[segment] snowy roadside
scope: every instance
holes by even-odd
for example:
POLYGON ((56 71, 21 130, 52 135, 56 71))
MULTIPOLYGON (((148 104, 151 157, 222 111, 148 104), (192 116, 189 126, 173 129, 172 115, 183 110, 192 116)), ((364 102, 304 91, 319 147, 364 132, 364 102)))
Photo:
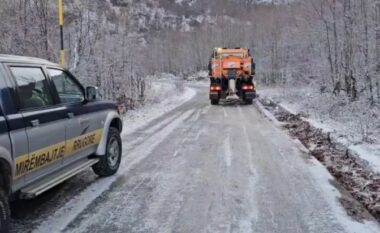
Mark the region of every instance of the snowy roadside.
MULTIPOLYGON (((264 109, 264 113, 271 115, 280 123, 282 127, 288 131, 290 135, 299 140, 309 151, 309 153, 322 163, 335 178, 344 189, 343 192, 347 191, 359 202, 378 220, 380 220, 380 176, 378 172, 374 172, 373 165, 369 167, 369 162, 364 160, 361 156, 351 149, 351 145, 346 143, 349 142, 336 136, 339 133, 346 132, 343 123, 341 129, 332 127, 335 125, 326 125, 310 117, 310 114, 304 113, 309 109, 299 108, 297 112, 294 106, 288 106, 291 105, 300 106, 301 100, 296 103, 289 104, 285 98, 277 99, 279 95, 269 95, 268 93, 273 93, 273 90, 261 92, 257 105, 264 109)), ((366 212, 360 205, 356 205, 349 196, 342 196, 339 200, 344 207, 349 215, 360 220, 366 219, 366 212)))
MULTIPOLYGON (((145 105, 138 109, 130 111, 124 116, 124 129, 122 133, 122 138, 124 142, 125 137, 133 133, 138 129, 146 125, 153 120, 161 116, 188 101, 195 96, 196 92, 195 90, 187 87, 179 86, 177 82, 172 83, 160 82, 153 82, 151 91, 145 105)), ((76 196, 69 201, 51 216, 43 221, 41 223, 32 233, 61 232, 81 213, 93 202, 105 192, 122 176, 130 170, 133 165, 148 155, 148 151, 144 148, 145 156, 141 153, 138 158, 126 157, 120 166, 119 172, 114 176, 106 178, 100 179, 96 182, 92 184, 76 196)), ((178 119, 174 120, 170 129, 162 133, 168 134, 183 120, 184 116, 182 116, 178 119)), ((161 142, 159 138, 154 138, 155 141, 150 144, 161 142)))
POLYGON ((304 115, 303 119, 311 124, 313 127, 321 129, 325 133, 330 134, 333 139, 349 149, 350 154, 354 155, 361 159, 363 163, 375 173, 380 174, 380 122, 378 116, 379 112, 363 109, 349 108, 338 101, 330 106, 327 104, 325 97, 315 97, 318 95, 311 90, 302 90, 298 93, 285 91, 279 88, 265 88, 259 91, 261 98, 269 98, 286 110, 291 113, 304 115), (372 116, 367 115, 362 111, 372 112, 372 116), (336 113, 339 111, 343 113, 336 113))
MULTIPOLYGON (((195 96, 196 92, 194 89, 184 86, 184 80, 172 74, 163 73, 157 76, 147 77, 154 80, 152 86, 145 101, 145 105, 135 110, 129 110, 124 117, 124 129, 121 136, 124 136, 130 134, 162 115, 172 110, 195 96)), ((206 71, 201 71, 190 75, 185 81, 195 84, 208 84, 208 79, 204 82, 199 82, 205 80, 208 74, 206 71)))
POLYGON ((121 136, 124 136, 130 134, 157 118, 179 106, 189 100, 195 96, 196 92, 195 90, 188 87, 184 87, 179 84, 175 84, 163 82, 155 82, 152 86, 150 93, 145 105, 135 110, 131 110, 126 113, 124 117, 124 129, 121 136))

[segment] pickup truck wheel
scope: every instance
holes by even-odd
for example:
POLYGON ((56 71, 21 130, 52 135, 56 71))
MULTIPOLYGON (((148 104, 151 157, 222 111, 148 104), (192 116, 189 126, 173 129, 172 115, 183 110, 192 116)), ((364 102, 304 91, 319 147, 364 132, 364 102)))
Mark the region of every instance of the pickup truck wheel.
POLYGON ((120 135, 120 132, 115 128, 111 127, 109 130, 107 142, 106 153, 106 155, 102 157, 98 163, 93 166, 93 171, 98 175, 102 177, 112 176, 113 175, 118 171, 120 164, 121 160, 122 146, 120 135))
POLYGON ((8 233, 9 231, 10 213, 9 203, 8 198, 2 190, 0 188, 0 232, 3 233, 8 233))
POLYGON ((211 100, 211 105, 218 105, 219 104, 219 100, 211 100))

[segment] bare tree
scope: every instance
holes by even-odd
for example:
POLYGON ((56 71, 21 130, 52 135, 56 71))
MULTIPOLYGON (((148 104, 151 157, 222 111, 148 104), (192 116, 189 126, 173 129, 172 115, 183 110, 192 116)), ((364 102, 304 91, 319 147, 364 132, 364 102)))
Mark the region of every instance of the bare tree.
POLYGON ((374 102, 373 89, 372 79, 370 73, 370 64, 369 43, 369 28, 368 15, 367 10, 368 12, 367 0, 361 0, 360 5, 361 3, 361 9, 363 17, 364 31, 364 51, 363 51, 365 59, 364 58, 365 62, 364 74, 366 82, 366 86, 368 86, 369 92, 369 96, 371 104, 375 103, 374 102))
POLYGON ((377 76, 376 80, 377 98, 380 103, 380 0, 376 0, 375 7, 375 36, 376 52, 376 56, 375 56, 377 61, 376 64, 376 76, 377 76))

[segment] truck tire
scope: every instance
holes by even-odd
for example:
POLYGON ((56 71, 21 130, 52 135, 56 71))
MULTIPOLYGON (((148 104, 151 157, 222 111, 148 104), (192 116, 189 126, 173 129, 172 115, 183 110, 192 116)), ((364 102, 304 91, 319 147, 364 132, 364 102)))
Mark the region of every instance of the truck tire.
POLYGON ((7 233, 9 232, 10 214, 9 202, 8 198, 5 194, 1 188, 0 189, 0 232, 3 233, 7 233))
POLYGON ((219 100, 211 100, 211 105, 218 105, 219 104, 219 100))
POLYGON ((113 127, 112 126, 109 130, 107 141, 106 153, 105 155, 101 157, 100 161, 92 167, 94 172, 101 177, 106 177, 114 175, 118 170, 120 166, 122 150, 122 146, 120 134, 119 130, 113 127))

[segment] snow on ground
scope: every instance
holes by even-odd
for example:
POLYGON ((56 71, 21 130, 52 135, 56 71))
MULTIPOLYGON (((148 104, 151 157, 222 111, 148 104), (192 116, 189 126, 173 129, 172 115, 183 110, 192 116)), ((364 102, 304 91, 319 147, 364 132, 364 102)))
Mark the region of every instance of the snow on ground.
POLYGON ((186 77, 185 78, 186 81, 205 81, 209 82, 209 80, 208 71, 200 71, 193 73, 189 75, 186 77))
POLYGON ((281 88, 262 88, 258 93, 264 97, 268 97, 278 103, 287 110, 292 113, 305 113, 309 116, 305 119, 315 127, 331 133, 335 140, 348 147, 351 152, 361 158, 375 172, 380 174, 380 120, 379 122, 380 109, 376 106, 372 108, 362 108, 367 104, 359 101, 352 104, 343 98, 335 97, 330 94, 321 94, 312 89, 303 89, 289 90, 281 88))
POLYGON ((338 200, 342 196, 336 188, 331 186, 331 181, 334 179, 324 166, 315 158, 310 159, 312 166, 310 166, 310 170, 313 176, 324 194, 325 199, 329 204, 332 208, 335 213, 335 215, 345 228, 346 232, 354 232, 358 233, 363 232, 377 232, 378 226, 375 221, 370 221, 364 220, 366 221, 360 222, 352 221, 352 219, 348 217, 346 212, 338 200))
POLYGON ((360 156, 361 159, 363 159, 368 162, 375 172, 380 174, 380 145, 352 145, 348 148, 351 150, 355 153, 360 156))
POLYGON ((177 82, 174 84, 163 82, 157 82, 153 84, 151 91, 149 91, 149 95, 145 105, 139 109, 133 110, 128 111, 124 117, 124 126, 123 135, 131 134, 139 128, 150 122, 163 114, 172 110, 176 107, 189 100, 195 96, 195 90, 188 87, 183 87, 181 83, 177 82))
POLYGON ((376 207, 372 206, 376 204, 377 196, 376 198, 377 190, 370 190, 363 187, 372 185, 378 179, 372 175, 369 177, 370 172, 366 173, 362 166, 357 166, 350 164, 350 160, 344 158, 344 152, 334 149, 327 144, 327 148, 322 145, 327 143, 327 139, 325 141, 319 136, 320 132, 316 126, 309 128, 310 124, 306 123, 307 119, 295 114, 294 109, 292 115, 281 109, 282 107, 262 95, 260 100, 256 104, 259 109, 263 113, 272 121, 288 130, 299 146, 300 150, 312 155, 315 157, 310 157, 310 162, 314 165, 309 167, 317 181, 318 185, 325 194, 323 195, 333 208, 335 214, 345 227, 347 232, 362 232, 366 229, 372 229, 373 232, 377 232, 375 221, 368 219, 372 219, 363 208, 360 204, 356 203, 348 193, 350 193, 365 206, 377 217, 376 207), (347 219, 347 214, 367 226, 362 225, 347 219), (337 179, 334 179, 331 174, 335 175, 337 179), (342 207, 342 204, 346 208, 346 212, 342 207), (336 186, 334 184, 341 184, 336 186))
MULTIPOLYGON (((185 228, 202 226, 198 222, 188 220, 201 219, 204 213, 212 213, 211 221, 206 223, 218 229, 241 218, 243 226, 248 225, 240 232, 250 232, 250 223, 261 223, 253 227, 265 229, 275 229, 277 223, 282 224, 285 233, 287 227, 296 229, 302 221, 311 220, 306 227, 315 232, 328 226, 334 227, 338 224, 335 220, 342 224, 347 232, 378 232, 376 224, 370 222, 358 223, 349 218, 337 201, 339 193, 329 182, 332 178, 324 167, 313 158, 310 177, 309 168, 292 143, 286 140, 287 136, 280 130, 261 120, 260 115, 251 108, 238 107, 238 115, 235 108, 214 108, 204 105, 205 100, 198 96, 200 104, 171 114, 161 123, 145 128, 149 138, 139 138, 133 133, 153 119, 189 100, 195 95, 195 91, 187 88, 181 90, 179 83, 169 84, 158 82, 153 84, 153 88, 145 106, 140 109, 128 112, 125 121, 126 130, 122 133, 127 155, 122 164, 118 175, 97 181, 43 222, 35 232, 40 233, 59 232, 64 229, 113 184, 155 150, 156 156, 150 157, 148 163, 159 164, 155 171, 147 171, 145 166, 140 167, 142 173, 138 175, 142 180, 131 181, 137 184, 134 189, 119 193, 122 198, 116 200, 112 198, 108 200, 111 207, 118 205, 122 214, 126 204, 130 204, 132 200, 140 201, 158 211, 161 206, 169 213, 170 221, 164 213, 159 212, 158 218, 149 212, 149 217, 162 226, 173 220, 185 228), (227 151, 217 146, 210 146, 203 138, 218 140, 219 125, 238 121, 242 123, 238 128, 227 125, 231 131, 226 131, 229 135, 226 140, 227 151), (183 212, 180 216, 177 211, 177 200, 188 191, 190 196, 184 196, 189 210, 183 212), (236 140, 237 145, 228 145, 230 140, 243 132, 245 140, 236 140), (206 148, 210 154, 225 154, 220 164, 219 156, 203 156, 206 148), (174 132, 176 133, 164 147, 157 147, 174 132), (156 192, 153 198, 148 198, 144 193, 152 193, 152 187, 163 192, 156 192), (176 144, 186 139, 191 141, 178 149, 176 144), (168 182, 163 185, 152 185, 162 179, 175 182, 168 182), (192 197, 192 184, 199 189, 199 193, 192 197), (207 129, 199 140, 199 129, 206 126, 207 129), (170 203, 160 202, 168 195, 174 195, 167 199, 170 203), (236 219, 231 219, 231 214, 240 211, 236 219), (209 210, 204 201, 215 204, 209 210), (218 124, 207 123, 211 118, 214 123, 216 115, 218 124), (252 121, 260 121, 263 125, 247 123, 252 121), (266 156, 246 156, 264 153, 266 156), (185 119, 195 123, 184 124, 185 119), (132 150, 134 144, 143 143, 132 150), (167 125, 161 130, 157 130, 161 125, 167 125), (159 178, 147 179, 153 175, 159 178), (260 218, 257 222, 250 220, 260 218), (164 161, 161 156, 167 156, 164 161), (152 199, 159 201, 151 203, 152 199), (177 130, 179 126, 185 127, 177 130), (197 119, 203 117, 202 121, 197 119), (208 178, 206 183, 204 177, 208 178)), ((95 215, 81 216, 86 219, 95 218, 89 222, 102 221, 95 216, 101 216, 104 209, 96 209, 95 215)), ((150 226, 150 222, 136 211, 135 218, 150 226)), ((135 219, 127 219, 119 224, 127 227, 131 222, 135 219)), ((86 232, 87 224, 79 227, 78 232, 86 232)), ((286 231, 288 232, 304 232, 306 231, 286 231)), ((262 232, 275 232, 268 230, 262 232)), ((112 218, 106 220, 112 222, 112 218)), ((327 230, 323 232, 335 232, 327 230)))
MULTIPOLYGON (((110 192, 95 201, 71 223, 65 232, 180 232, 299 232, 345 232, 350 233, 379 232, 377 227, 372 223, 358 223, 348 217, 336 199, 340 194, 329 184, 330 174, 317 162, 311 165, 314 172, 310 173, 309 161, 294 145, 287 133, 263 119, 261 114, 253 108, 245 106, 227 107, 211 107, 201 93, 191 102, 165 115, 166 126, 157 128, 161 123, 152 124, 137 132, 124 138, 126 158, 121 169, 127 175, 115 183, 110 192), (217 144, 224 141, 224 147, 217 144), (225 140, 219 139, 222 133, 225 140)), ((69 210, 63 218, 71 217, 74 210, 69 210)), ((57 226, 54 222, 50 222, 49 228, 57 226)))
MULTIPOLYGON (((147 100, 147 104, 137 110, 128 111, 124 117, 124 129, 122 133, 122 139, 131 134, 151 121, 163 115, 169 111, 183 104, 195 96, 196 90, 186 87, 179 88, 178 83, 174 82, 174 84, 168 83, 154 82, 152 85, 152 89, 147 100)), ((100 179, 96 182, 88 187, 77 196, 68 202, 55 213, 44 221, 33 233, 38 233, 61 232, 88 206, 97 198, 110 188, 113 183, 131 168, 131 167, 150 153, 148 148, 144 148, 144 152, 141 152, 138 158, 125 158, 120 167, 118 174, 111 177, 100 179)), ((162 134, 169 134, 190 114, 183 114, 171 122, 172 127, 161 133, 162 134)), ((152 148, 163 139, 166 138, 162 135, 154 138, 151 144, 152 148)))

